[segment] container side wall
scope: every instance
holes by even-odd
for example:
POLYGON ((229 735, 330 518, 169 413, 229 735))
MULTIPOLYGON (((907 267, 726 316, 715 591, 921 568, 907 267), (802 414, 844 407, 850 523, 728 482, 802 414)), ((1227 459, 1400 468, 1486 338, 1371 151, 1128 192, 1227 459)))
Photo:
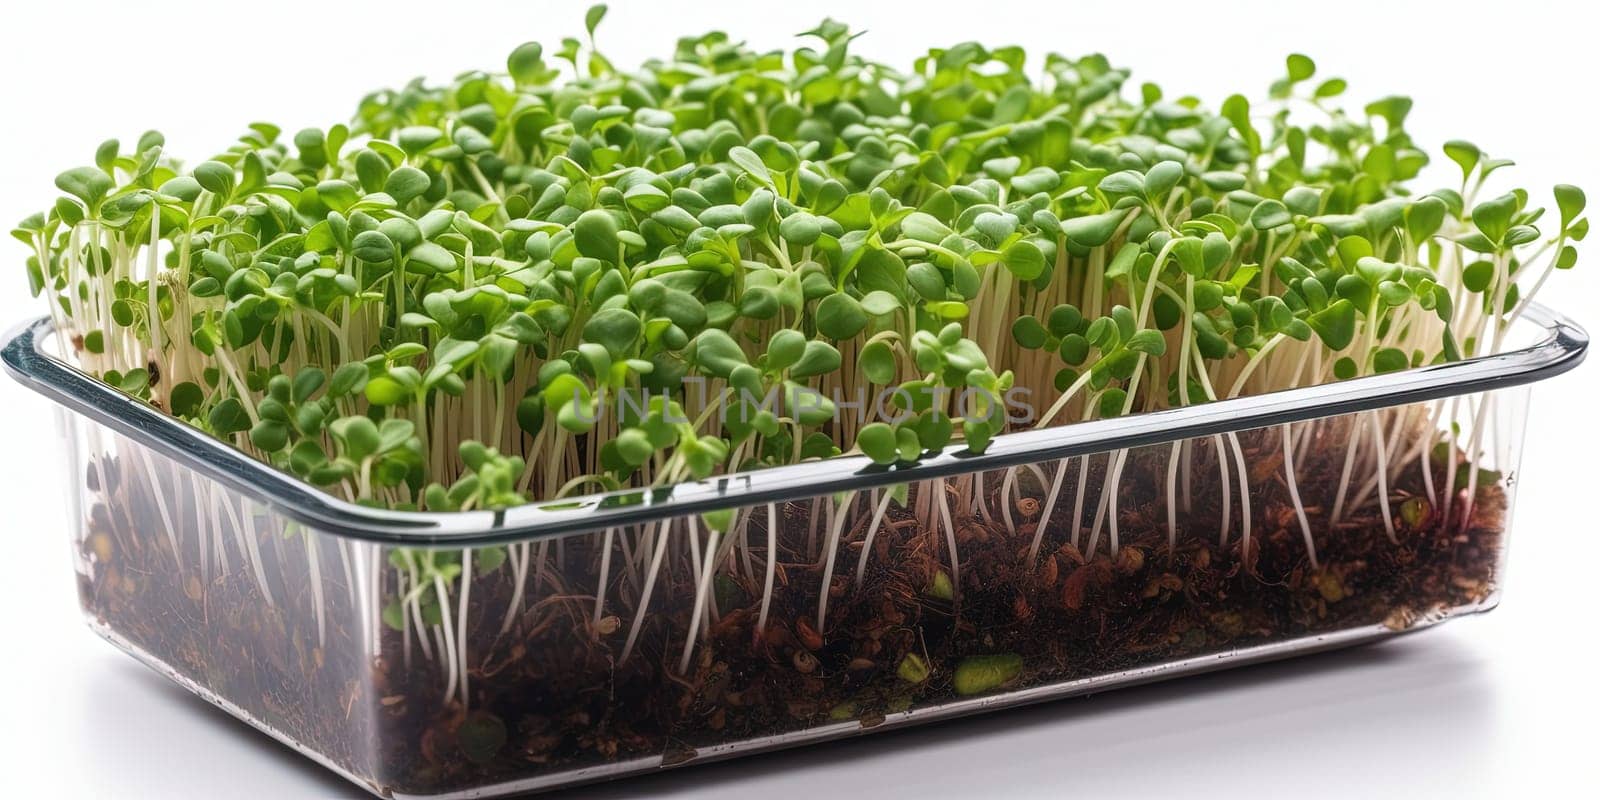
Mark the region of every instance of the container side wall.
POLYGON ((73 542, 83 608, 93 628, 146 663, 365 786, 374 787, 378 712, 383 703, 374 658, 381 634, 367 626, 366 609, 377 600, 378 546, 336 539, 292 521, 267 506, 232 491, 157 452, 79 415, 64 419, 76 525, 73 542), (372 586, 370 598, 357 590, 372 586))
POLYGON ((874 489, 474 549, 398 548, 319 534, 80 417, 67 424, 79 527, 75 537, 84 606, 97 630, 382 795, 425 796, 537 789, 838 736, 1149 678, 1168 666, 1279 656, 1409 630, 1492 605, 1497 594, 1528 390, 1520 388, 874 489))

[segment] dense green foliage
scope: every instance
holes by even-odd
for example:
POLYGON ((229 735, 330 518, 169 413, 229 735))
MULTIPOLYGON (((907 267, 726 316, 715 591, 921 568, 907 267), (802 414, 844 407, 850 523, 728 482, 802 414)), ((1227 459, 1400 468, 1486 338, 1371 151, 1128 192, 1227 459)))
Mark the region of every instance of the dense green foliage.
POLYGON ((1532 293, 1516 281, 1572 266, 1587 226, 1578 189, 1556 187, 1557 213, 1544 216, 1521 190, 1481 199, 1478 188, 1505 163, 1457 141, 1443 150, 1462 169, 1460 186, 1419 194, 1406 187, 1429 158, 1404 130, 1410 100, 1389 96, 1353 112, 1338 106, 1343 80, 1315 80, 1312 60, 1296 54, 1260 104, 1233 95, 1216 110, 1129 79, 1103 57, 1046 57, 1035 80, 1020 49, 963 44, 931 51, 905 71, 862 59, 844 25, 825 21, 793 52, 753 52, 720 33, 682 39, 672 57, 621 72, 591 46, 602 10, 589 14, 589 41, 518 47, 501 73, 470 72, 441 87, 418 82, 366 96, 351 123, 292 134, 258 123, 228 151, 186 169, 163 152, 161 135, 148 133, 130 150, 110 140, 88 165, 59 175, 60 199, 14 231, 32 250, 27 272, 86 370, 350 500, 451 511, 692 478, 858 450, 888 464, 957 442, 978 450, 1007 429, 1129 413, 1487 353, 1532 293), (896 388, 889 421, 836 405, 896 388), (1041 413, 1008 423, 1002 398, 1021 389, 1041 413))

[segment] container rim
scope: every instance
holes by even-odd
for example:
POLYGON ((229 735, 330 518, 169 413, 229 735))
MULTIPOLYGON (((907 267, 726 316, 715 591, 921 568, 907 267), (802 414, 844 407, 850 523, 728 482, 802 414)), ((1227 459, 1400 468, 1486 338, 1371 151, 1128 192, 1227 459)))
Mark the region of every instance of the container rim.
POLYGON ((736 507, 779 502, 923 480, 1402 405, 1537 382, 1567 372, 1585 360, 1589 335, 1570 319, 1534 302, 1525 309, 1521 324, 1537 326, 1542 333, 1532 345, 1509 352, 1383 374, 1110 419, 1102 419, 997 435, 983 454, 971 454, 960 444, 926 455, 914 464, 883 467, 860 455, 847 455, 654 488, 622 490, 530 504, 497 511, 427 512, 370 508, 336 498, 85 374, 40 349, 54 325, 48 316, 19 324, 5 335, 0 363, 17 382, 63 406, 310 527, 342 537, 393 544, 459 546, 552 537, 736 507))

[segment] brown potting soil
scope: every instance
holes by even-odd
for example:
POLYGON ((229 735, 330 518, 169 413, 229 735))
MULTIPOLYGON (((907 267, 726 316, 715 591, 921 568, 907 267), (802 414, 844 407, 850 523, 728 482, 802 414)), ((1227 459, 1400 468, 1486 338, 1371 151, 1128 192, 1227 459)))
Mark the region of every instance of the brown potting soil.
MULTIPOLYGON (((269 606, 241 557, 201 574, 189 501, 167 495, 183 554, 175 559, 153 497, 151 477, 109 459, 89 471, 94 503, 81 547, 94 568, 80 582, 86 611, 117 635, 383 791, 444 792, 650 756, 688 763, 701 748, 849 720, 868 728, 892 713, 979 693, 1039 686, 1322 633, 1376 625, 1402 630, 1440 611, 1485 603, 1493 596, 1507 499, 1500 483, 1485 475, 1467 521, 1459 492, 1449 519, 1428 501, 1417 465, 1389 477, 1396 542, 1390 540, 1376 500, 1328 523, 1345 450, 1316 440, 1297 458, 1296 475, 1320 562, 1313 568, 1285 482, 1276 432, 1240 434, 1250 478, 1253 532, 1249 550, 1241 546, 1241 514, 1235 493, 1229 541, 1221 544, 1222 486, 1204 441, 1195 456, 1190 508, 1180 513, 1176 548, 1168 545, 1165 447, 1132 451, 1119 484, 1119 549, 1086 555, 1072 544, 1072 502, 1057 501, 1038 559, 1027 559, 1042 504, 1034 481, 1013 504, 1014 533, 999 520, 998 475, 986 478, 992 521, 951 502, 960 568, 953 586, 944 527, 893 505, 876 533, 863 584, 853 583, 869 510, 845 528, 823 631, 815 626, 823 570, 804 546, 811 504, 784 506, 777 578, 766 628, 758 632, 767 515, 753 514, 746 536, 758 558, 753 575, 732 567, 715 580, 716 617, 683 674, 677 669, 693 609, 694 576, 683 556, 659 577, 635 653, 617 663, 634 609, 621 589, 597 628, 592 622, 600 536, 566 539, 560 568, 526 598, 508 633, 500 631, 514 586, 507 566, 473 581, 469 610, 469 705, 447 697, 440 659, 404 652, 400 632, 385 629, 381 658, 363 657, 354 607, 330 537, 321 544, 326 634, 319 645, 315 606, 306 578, 305 535, 263 534, 260 559, 267 574, 296 573, 299 580, 270 579, 277 595, 269 606)), ((1105 467, 1105 457, 1092 457, 1079 546, 1086 544, 1105 467)), ((1436 457, 1433 483, 1443 488, 1447 471, 1436 457)), ((1075 487, 1080 458, 1067 471, 1064 486, 1075 487)))

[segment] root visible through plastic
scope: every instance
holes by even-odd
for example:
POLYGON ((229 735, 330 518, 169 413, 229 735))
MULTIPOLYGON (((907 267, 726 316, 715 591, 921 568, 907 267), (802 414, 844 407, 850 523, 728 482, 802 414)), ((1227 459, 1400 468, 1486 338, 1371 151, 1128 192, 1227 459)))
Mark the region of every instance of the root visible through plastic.
POLYGON ((830 720, 864 719, 968 694, 1052 683, 1248 645, 1360 626, 1403 627, 1490 596, 1505 505, 1497 475, 1459 466, 1419 432, 1430 414, 1399 410, 1361 423, 1352 418, 1303 423, 1103 456, 1080 457, 1004 472, 746 509, 725 535, 688 518, 597 531, 591 535, 467 552, 388 549, 314 534, 199 483, 176 481, 141 458, 96 458, 89 472, 96 495, 84 543, 84 602, 119 634, 346 768, 400 791, 436 790, 789 731, 830 720), (1465 493, 1468 472, 1478 478, 1475 501, 1452 504, 1472 518, 1448 517, 1443 500, 1465 493), (1366 476, 1382 463, 1381 491, 1341 477, 1348 459, 1366 476), (1103 487, 1116 472, 1115 499, 1103 487))

